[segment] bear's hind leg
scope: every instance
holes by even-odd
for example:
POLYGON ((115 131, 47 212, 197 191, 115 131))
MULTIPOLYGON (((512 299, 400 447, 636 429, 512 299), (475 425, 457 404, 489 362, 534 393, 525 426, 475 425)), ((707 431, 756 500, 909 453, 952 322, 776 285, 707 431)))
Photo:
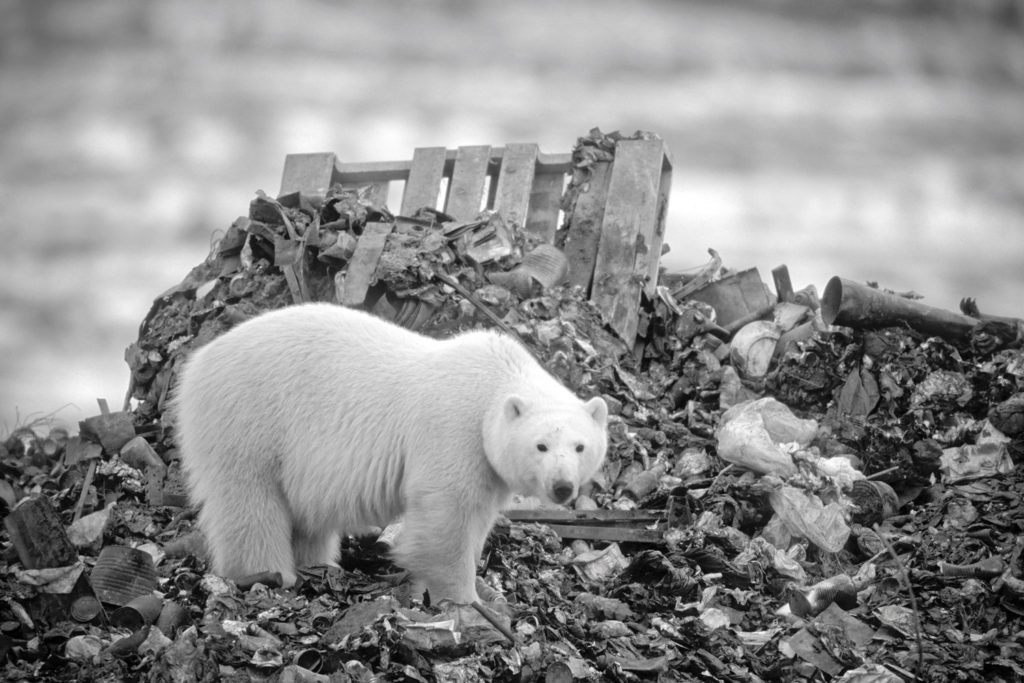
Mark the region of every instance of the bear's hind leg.
POLYGON ((275 488, 263 487, 255 491, 248 487, 240 487, 229 494, 207 498, 199 515, 200 526, 206 536, 215 573, 233 579, 262 571, 281 572, 283 586, 295 585, 296 577, 291 541, 292 523, 290 510, 280 491, 275 488))
POLYGON ((293 531, 292 544, 295 567, 305 567, 319 565, 324 565, 337 567, 340 556, 340 537, 338 533, 333 531, 326 531, 311 534, 297 529, 293 531))

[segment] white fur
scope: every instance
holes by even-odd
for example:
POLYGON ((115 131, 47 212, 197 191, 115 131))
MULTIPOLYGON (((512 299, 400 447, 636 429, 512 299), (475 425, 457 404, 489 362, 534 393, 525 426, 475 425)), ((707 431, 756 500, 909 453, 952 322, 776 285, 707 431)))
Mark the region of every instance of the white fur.
POLYGON ((184 368, 175 401, 178 436, 193 502, 202 504, 198 519, 210 547, 214 572, 233 578, 263 570, 280 571, 287 586, 295 583, 296 567, 337 561, 340 534, 385 525, 404 512, 404 527, 395 545, 394 558, 428 587, 433 600, 450 599, 462 603, 476 601, 475 564, 496 516, 513 492, 556 499, 555 486, 572 495, 595 474, 605 457, 607 407, 599 397, 584 404, 542 368, 517 341, 490 331, 475 331, 442 341, 422 336, 362 312, 328 304, 307 304, 267 313, 242 324, 196 351, 184 368))

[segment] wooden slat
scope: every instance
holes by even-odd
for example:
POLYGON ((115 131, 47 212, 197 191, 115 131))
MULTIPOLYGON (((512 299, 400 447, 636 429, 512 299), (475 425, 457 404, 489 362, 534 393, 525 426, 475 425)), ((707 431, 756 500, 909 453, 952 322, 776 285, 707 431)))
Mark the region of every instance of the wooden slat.
POLYGON ((788 267, 783 263, 772 270, 772 273, 778 300, 780 302, 792 302, 794 299, 794 292, 788 267))
POLYGON ((546 154, 540 153, 537 160, 538 172, 549 173, 558 173, 564 175, 570 172, 572 167, 572 153, 546 154))
POLYGON ((4 524, 13 545, 24 568, 29 569, 38 569, 64 567, 75 563, 78 559, 78 554, 68 537, 63 522, 46 496, 34 496, 25 501, 10 513, 4 520, 4 524))
POLYGON ((275 240, 275 259, 274 264, 282 270, 292 295, 293 303, 300 304, 311 300, 306 280, 304 255, 305 251, 305 240, 291 240, 286 237, 278 236, 275 240))
POLYGON ((336 181, 348 184, 356 184, 382 180, 402 180, 407 177, 412 164, 411 160, 397 160, 393 161, 353 162, 338 162, 336 172, 336 181))
MULTIPOLYGON (((356 184, 382 180, 405 180, 409 175, 413 162, 409 160, 393 160, 391 161, 354 162, 337 162, 334 175, 333 182, 340 182, 348 184, 356 184)), ((571 154, 546 154, 540 153, 537 160, 538 171, 546 173, 567 173, 571 167, 571 154)), ((445 174, 450 175, 458 153, 457 150, 445 150, 445 174)), ((492 148, 490 155, 492 163, 497 163, 502 160, 505 152, 505 148, 492 148)))
POLYGON ((585 522, 589 524, 622 524, 626 523, 635 524, 656 522, 665 518, 665 512, 654 510, 607 510, 603 509, 591 510, 531 509, 506 510, 502 513, 511 521, 523 521, 552 523, 575 522, 585 522))
POLYGON ((507 145, 501 164, 497 186, 495 208, 507 223, 524 228, 527 220, 539 146, 533 143, 507 145))
POLYGON ((577 197, 563 250, 568 258, 569 266, 569 283, 573 286, 580 286, 589 294, 601 236, 610 176, 610 162, 601 162, 593 165, 591 178, 585 189, 577 197))
POLYGON ((446 152, 444 147, 415 148, 409 175, 404 189, 400 213, 404 216, 410 216, 419 209, 425 207, 436 208, 444 167, 446 152))
POLYGON ((565 171, 547 172, 541 173, 539 168, 534 179, 530 200, 529 211, 526 223, 526 230, 540 239, 543 243, 550 243, 554 241, 554 236, 557 226, 560 204, 565 177, 565 171))
POLYGON ((358 241, 352 257, 348 265, 343 286, 338 294, 339 303, 348 306, 358 306, 364 303, 377 264, 383 251, 387 238, 393 227, 393 223, 381 223, 371 222, 366 224, 365 228, 358 241))
POLYGON ((310 153, 308 154, 290 154, 286 156, 285 164, 282 178, 280 196, 297 191, 308 195, 325 195, 334 180, 336 157, 333 153, 310 153))
POLYGON ((649 259, 659 259, 662 235, 656 234, 661 194, 662 170, 665 158, 663 140, 654 138, 646 140, 623 140, 618 143, 612 167, 601 239, 599 244, 591 295, 591 299, 603 314, 607 322, 626 343, 632 344, 637 330, 640 291, 648 286, 646 281, 652 268, 649 259))
POLYGON ((584 526, 553 524, 548 524, 551 529, 562 538, 592 540, 614 542, 626 542, 652 544, 664 544, 664 531, 641 529, 629 527, 601 526, 584 526))
POLYGON ((480 211, 486 177, 490 160, 490 146, 465 146, 458 148, 445 211, 459 221, 468 221, 474 219, 480 211))
POLYGON ((664 243, 668 206, 672 181, 672 164, 669 151, 662 141, 662 165, 654 232, 650 241, 650 252, 652 256, 648 262, 647 278, 644 287, 647 296, 651 299, 655 298, 658 281, 661 251, 664 243))

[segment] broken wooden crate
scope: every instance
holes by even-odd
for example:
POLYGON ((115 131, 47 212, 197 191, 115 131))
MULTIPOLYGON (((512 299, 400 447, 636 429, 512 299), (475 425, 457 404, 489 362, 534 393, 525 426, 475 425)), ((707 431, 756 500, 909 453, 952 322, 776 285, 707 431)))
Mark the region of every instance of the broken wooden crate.
POLYGON ((582 286, 612 328, 628 343, 633 343, 637 333, 641 292, 652 297, 657 280, 672 171, 669 154, 662 139, 652 136, 645 139, 622 139, 617 142, 613 160, 593 164, 589 178, 571 208, 561 206, 562 196, 573 167, 572 154, 542 154, 534 143, 509 144, 504 147, 477 146, 416 148, 411 161, 341 163, 333 153, 293 154, 286 157, 280 194, 298 193, 323 196, 333 184, 368 189, 370 198, 381 205, 401 189, 399 215, 411 215, 423 207, 437 208, 459 221, 473 221, 484 208, 499 212, 505 221, 531 233, 545 243, 554 242, 564 208, 570 219, 562 246, 569 260, 569 284, 582 286))

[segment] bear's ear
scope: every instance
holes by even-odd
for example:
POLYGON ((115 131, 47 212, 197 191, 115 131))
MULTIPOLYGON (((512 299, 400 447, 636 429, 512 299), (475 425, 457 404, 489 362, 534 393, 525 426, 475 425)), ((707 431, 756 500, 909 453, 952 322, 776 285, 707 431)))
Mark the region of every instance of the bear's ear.
POLYGON ((523 415, 526 411, 526 403, 524 399, 517 395, 510 395, 506 400, 504 407, 504 412, 505 418, 509 421, 517 419, 523 415))
POLYGON ((593 418, 597 422, 603 426, 607 423, 608 411, 607 405, 602 397, 598 396, 592 398, 584 404, 584 408, 593 418))

